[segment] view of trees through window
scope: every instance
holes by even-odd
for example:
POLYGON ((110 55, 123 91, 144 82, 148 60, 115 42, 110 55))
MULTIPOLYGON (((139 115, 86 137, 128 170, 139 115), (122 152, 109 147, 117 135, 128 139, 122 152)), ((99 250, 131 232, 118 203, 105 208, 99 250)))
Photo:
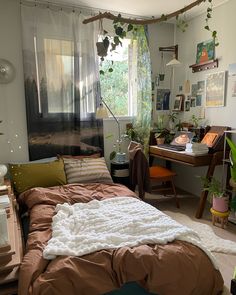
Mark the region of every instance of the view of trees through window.
POLYGON ((100 75, 101 90, 101 94, 103 98, 116 116, 129 116, 129 111, 128 107, 129 103, 129 72, 128 51, 128 47, 130 42, 129 38, 122 41, 122 46, 116 49, 116 52, 109 52, 108 56, 105 59, 100 66, 100 70, 102 70, 106 73, 104 75, 100 75), (113 72, 108 72, 108 68, 110 67, 111 60, 115 61, 114 62, 113 67, 113 72))

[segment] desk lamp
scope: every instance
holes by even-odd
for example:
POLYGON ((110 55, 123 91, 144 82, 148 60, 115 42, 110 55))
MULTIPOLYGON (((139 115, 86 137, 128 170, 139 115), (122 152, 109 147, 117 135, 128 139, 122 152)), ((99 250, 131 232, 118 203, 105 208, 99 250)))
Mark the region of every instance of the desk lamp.
POLYGON ((101 119, 108 118, 109 116, 107 110, 108 110, 116 122, 118 127, 118 151, 117 153, 116 151, 115 162, 120 163, 121 163, 125 162, 126 158, 126 154, 121 152, 121 140, 120 123, 118 119, 117 119, 109 107, 103 99, 104 98, 101 98, 101 102, 99 107, 97 108, 96 113, 96 119, 101 119), (105 104, 105 108, 104 106, 105 104))

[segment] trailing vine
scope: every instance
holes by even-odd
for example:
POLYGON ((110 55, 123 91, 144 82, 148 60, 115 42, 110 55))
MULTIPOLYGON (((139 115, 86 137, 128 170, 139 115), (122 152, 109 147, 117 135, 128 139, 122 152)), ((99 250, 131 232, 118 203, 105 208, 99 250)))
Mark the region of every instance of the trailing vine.
MULTIPOLYGON (((219 44, 217 37, 217 32, 216 30, 212 30, 209 25, 209 21, 212 17, 213 6, 212 1, 213 0, 207 0, 208 1, 210 5, 207 8, 207 14, 205 20, 206 24, 204 28, 208 31, 210 31, 213 39, 214 41, 215 46, 218 46, 219 44)), ((204 1, 205 3, 206 1, 206 0, 204 1)))
MULTIPOLYGON (((185 17, 185 12, 200 4, 204 2, 208 2, 210 4, 207 8, 204 28, 211 33, 215 46, 218 46, 219 44, 217 37, 217 31, 210 28, 209 21, 212 17, 213 6, 212 1, 214 0, 197 0, 181 9, 166 15, 162 13, 161 17, 143 20, 139 19, 124 18, 119 13, 117 17, 109 12, 101 13, 97 15, 87 19, 83 21, 84 24, 105 18, 113 20, 114 36, 109 36, 107 31, 103 29, 102 37, 102 41, 97 43, 98 56, 100 56, 100 60, 102 63, 105 59, 103 58, 107 55, 109 47, 111 52, 116 50, 117 46, 122 45, 122 41, 126 36, 128 32, 135 32, 136 28, 134 25, 144 25, 148 24, 164 22, 171 18, 176 17, 176 25, 181 31, 185 32, 188 26, 187 21, 185 17)), ((113 60, 108 67, 108 72, 113 72, 113 60)), ((105 74, 104 70, 100 70, 100 74, 103 75, 105 74)))

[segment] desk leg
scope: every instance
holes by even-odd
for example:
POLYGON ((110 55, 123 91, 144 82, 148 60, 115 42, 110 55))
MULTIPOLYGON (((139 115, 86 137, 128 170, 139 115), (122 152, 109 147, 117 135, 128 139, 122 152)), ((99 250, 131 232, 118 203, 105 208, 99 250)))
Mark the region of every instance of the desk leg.
MULTIPOLYGON (((215 152, 213 155, 211 162, 208 168, 208 170, 206 176, 209 179, 213 176, 215 168, 216 165, 221 163, 222 162, 222 158, 223 156, 222 152, 215 152)), ((200 219, 202 216, 205 207, 206 199, 207 201, 208 191, 202 191, 200 198, 199 204, 198 207, 196 214, 196 218, 200 219)))

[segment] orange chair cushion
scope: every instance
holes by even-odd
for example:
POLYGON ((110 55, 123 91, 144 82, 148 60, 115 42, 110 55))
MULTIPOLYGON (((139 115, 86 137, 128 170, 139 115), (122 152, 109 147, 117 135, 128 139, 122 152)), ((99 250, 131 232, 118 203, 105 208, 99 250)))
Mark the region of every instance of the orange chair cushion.
POLYGON ((176 175, 176 173, 164 167, 160 166, 154 166, 149 168, 150 174, 150 178, 163 178, 170 177, 170 178, 176 175))

